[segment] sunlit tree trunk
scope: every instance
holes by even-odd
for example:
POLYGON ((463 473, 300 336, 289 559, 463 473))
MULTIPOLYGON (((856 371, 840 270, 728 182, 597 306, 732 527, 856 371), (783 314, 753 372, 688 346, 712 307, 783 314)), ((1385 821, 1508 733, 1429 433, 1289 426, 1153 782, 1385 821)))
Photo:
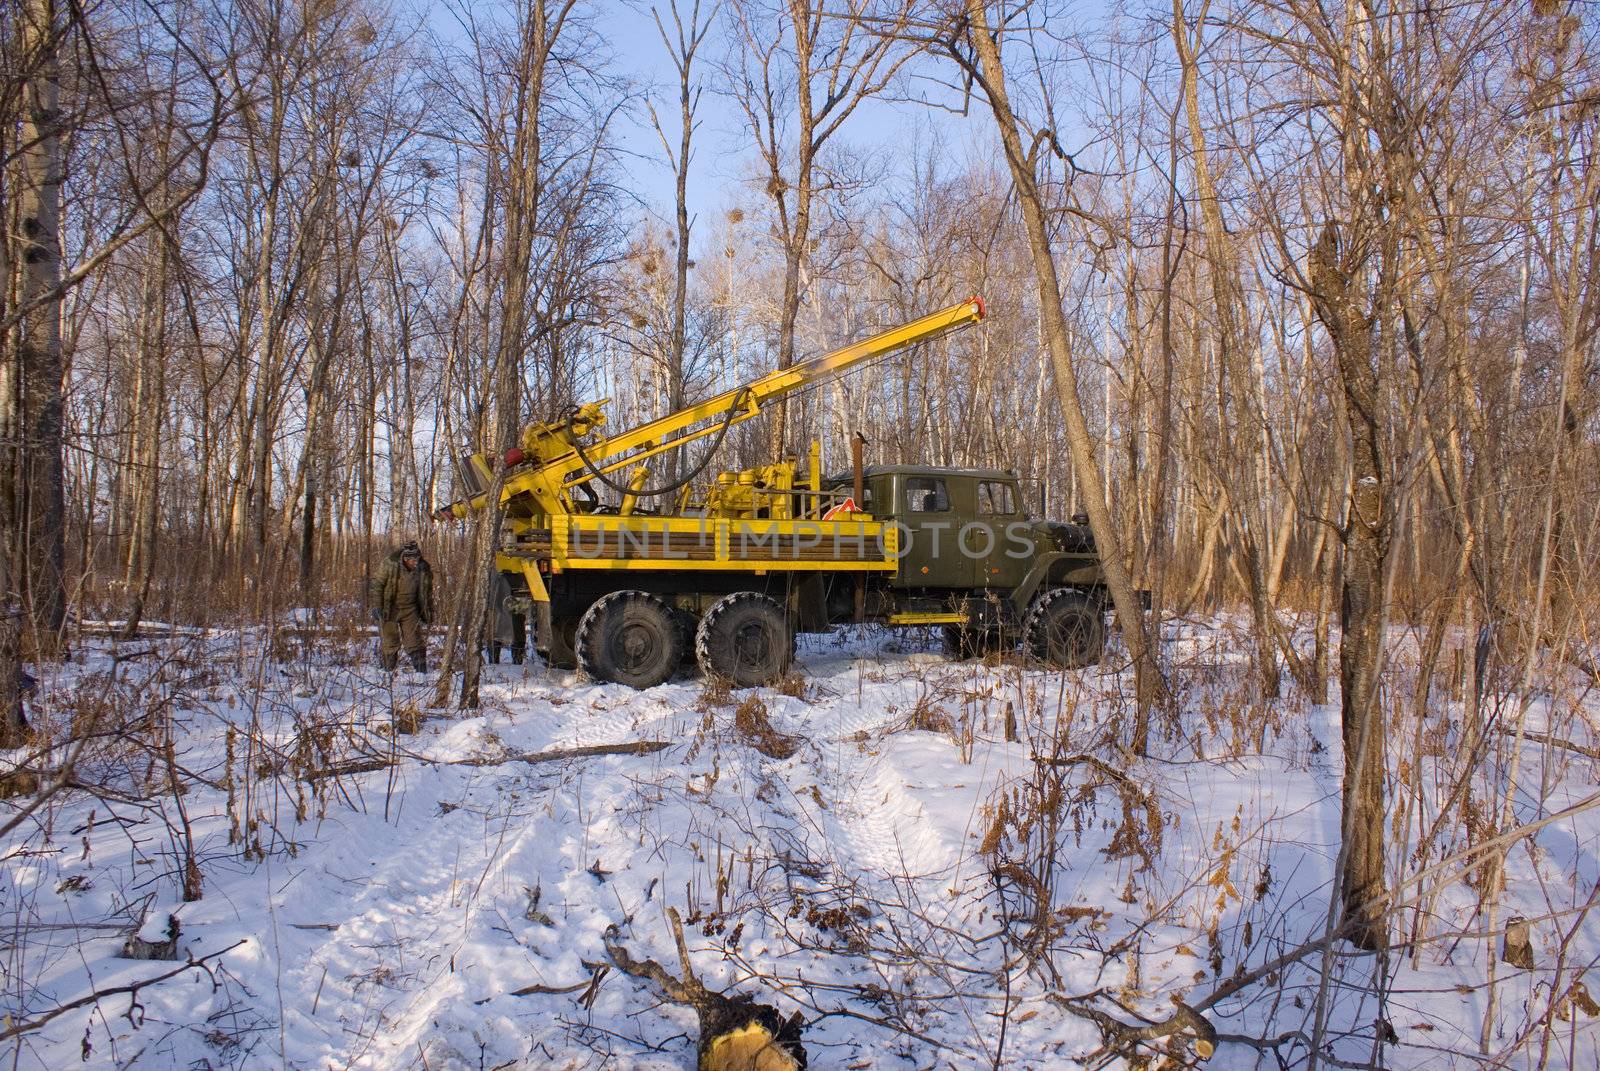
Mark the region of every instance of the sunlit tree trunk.
POLYGON ((23 314, 17 348, 19 471, 13 491, 13 515, 20 535, 23 591, 32 644, 41 656, 52 658, 59 648, 66 611, 64 567, 65 544, 60 237, 62 168, 60 88, 60 16, 54 0, 25 0, 20 13, 20 53, 34 62, 24 87, 20 156, 17 174, 21 241, 19 301, 23 314))
POLYGON ((1114 520, 1102 489, 1101 462, 1096 458, 1093 440, 1081 403, 1046 216, 1037 176, 1041 139, 1034 139, 1032 150, 1025 150, 1016 114, 1012 110, 998 46, 990 30, 984 0, 966 0, 970 40, 977 57, 969 72, 980 82, 995 119, 1027 232, 1041 314, 1041 326, 1050 357, 1073 465, 1094 534, 1105 579, 1137 673, 1138 711, 1131 745, 1141 755, 1148 747, 1149 715, 1152 704, 1169 700, 1169 690, 1145 628, 1144 616, 1128 569, 1114 520))

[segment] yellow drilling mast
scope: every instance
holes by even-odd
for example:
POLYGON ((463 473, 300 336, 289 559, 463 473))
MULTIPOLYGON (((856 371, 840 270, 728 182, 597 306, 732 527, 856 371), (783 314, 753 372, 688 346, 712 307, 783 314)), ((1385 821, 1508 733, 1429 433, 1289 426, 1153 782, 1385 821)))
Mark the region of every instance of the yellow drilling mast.
MULTIPOLYGON (((765 375, 749 383, 627 431, 586 444, 582 441, 604 425, 607 399, 575 407, 568 419, 531 425, 523 430, 520 443, 504 455, 506 472, 499 499, 508 516, 534 518, 591 512, 571 499, 573 491, 632 468, 631 482, 643 487, 638 471, 652 458, 681 448, 760 415, 763 404, 809 387, 866 362, 980 321, 984 315, 983 301, 975 297, 819 357, 765 375)), ((470 461, 482 491, 440 510, 458 518, 485 507, 493 473, 486 456, 477 453, 470 461)))

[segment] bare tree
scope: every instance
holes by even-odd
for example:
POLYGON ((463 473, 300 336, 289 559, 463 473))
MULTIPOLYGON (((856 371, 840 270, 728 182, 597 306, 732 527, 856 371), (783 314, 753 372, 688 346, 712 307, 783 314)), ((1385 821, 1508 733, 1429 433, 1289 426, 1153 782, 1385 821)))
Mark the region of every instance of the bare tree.
MULTIPOLYGON (((796 326, 803 293, 805 265, 812 250, 817 196, 831 188, 822 153, 862 102, 883 93, 914 54, 905 32, 916 14, 915 0, 847 0, 835 7, 826 0, 728 0, 735 54, 726 65, 726 76, 759 153, 783 255, 782 296, 778 307, 776 368, 789 368, 796 355, 796 326)), ((772 408, 769 451, 776 456, 786 449, 788 406, 784 402, 772 408)))
MULTIPOLYGON (((519 7, 509 49, 500 47, 500 27, 470 24, 476 70, 448 87, 474 125, 482 187, 470 273, 465 272, 452 328, 463 351, 481 338, 487 358, 446 384, 463 389, 471 441, 495 456, 518 441, 526 401, 544 419, 564 414, 572 382, 571 331, 598 320, 598 268, 609 256, 612 233, 603 204, 609 121, 621 104, 589 55, 595 40, 574 0, 531 0, 519 7)), ((476 707, 485 622, 483 586, 499 547, 500 521, 496 510, 476 518, 434 701, 444 704, 455 670, 463 670, 460 706, 476 707)), ((497 498, 501 470, 489 494, 497 498)))
MULTIPOLYGON (((1041 329, 1049 353, 1069 450, 1120 626, 1137 670, 1139 705, 1131 743, 1136 752, 1143 754, 1148 746, 1149 712, 1152 704, 1169 700, 1169 690, 1151 641, 1105 492, 1103 475, 1081 401, 1071 347, 1071 334, 1062 309, 1062 293, 1051 244, 1044 198, 1040 190, 1039 171, 1045 165, 1044 154, 1055 148, 1055 133, 1048 129, 1033 131, 1025 148, 1022 125, 1011 104, 998 36, 991 28, 984 0, 966 0, 965 38, 950 51, 981 91, 993 114, 1028 236, 1036 286, 1041 329)), ((1063 161, 1069 169, 1075 166, 1070 158, 1063 161)))
MULTIPOLYGON (((1213 475, 1212 484, 1234 518, 1254 620, 1257 670, 1263 697, 1277 698, 1281 684, 1277 652, 1280 631, 1270 595, 1269 563, 1273 530, 1264 493, 1268 426, 1255 364, 1246 355, 1251 334, 1233 238, 1229 235, 1218 196, 1206 132, 1201 118, 1198 82, 1197 33, 1191 35, 1182 0, 1173 0, 1172 38, 1182 71, 1181 92, 1190 140, 1191 159, 1204 233, 1221 375, 1231 389, 1218 397, 1232 404, 1233 420, 1219 419, 1221 444, 1229 455, 1229 474, 1221 479, 1213 475), (1254 472, 1251 480, 1236 480, 1242 472, 1254 472)), ((1202 3, 1197 22, 1203 25, 1210 3, 1202 3)))
POLYGON ((8 531, 16 540, 15 561, 27 564, 20 574, 32 645, 44 657, 56 652, 66 611, 63 464, 60 225, 62 173, 62 111, 60 97, 60 53, 66 29, 54 0, 30 0, 19 10, 18 49, 29 67, 22 95, 22 117, 15 182, 20 235, 15 262, 20 268, 19 317, 10 349, 15 355, 0 401, 8 415, 7 443, 15 443, 14 466, 8 466, 8 531))
MULTIPOLYGON (((689 169, 693 158, 693 138, 698 125, 696 117, 702 89, 694 74, 696 56, 713 27, 718 5, 713 1, 702 18, 701 0, 694 0, 686 24, 677 0, 669 0, 668 10, 673 28, 670 34, 659 9, 653 6, 651 14, 678 77, 678 106, 677 143, 673 142, 652 100, 648 105, 651 119, 674 177, 675 249, 670 335, 664 361, 667 378, 666 410, 677 411, 685 405, 685 357, 688 346, 687 331, 692 224, 688 206, 689 169)), ((669 475, 675 478, 679 459, 677 452, 668 455, 669 475)))

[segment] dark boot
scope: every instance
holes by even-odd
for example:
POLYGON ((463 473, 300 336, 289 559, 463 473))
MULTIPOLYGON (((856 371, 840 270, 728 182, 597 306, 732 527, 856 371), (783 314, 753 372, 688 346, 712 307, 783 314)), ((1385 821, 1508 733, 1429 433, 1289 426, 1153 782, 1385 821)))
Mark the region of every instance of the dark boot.
POLYGON ((425 650, 418 650, 409 653, 413 669, 418 673, 426 673, 426 655, 425 650))
POLYGON ((501 645, 498 643, 492 643, 488 645, 488 663, 497 665, 500 664, 501 656, 501 645))
POLYGON ((398 655, 398 651, 387 651, 380 649, 379 656, 379 660, 380 668, 385 672, 395 672, 398 655))
POLYGON ((525 650, 523 647, 515 646, 511 649, 511 655, 513 663, 517 665, 523 664, 525 657, 525 650))

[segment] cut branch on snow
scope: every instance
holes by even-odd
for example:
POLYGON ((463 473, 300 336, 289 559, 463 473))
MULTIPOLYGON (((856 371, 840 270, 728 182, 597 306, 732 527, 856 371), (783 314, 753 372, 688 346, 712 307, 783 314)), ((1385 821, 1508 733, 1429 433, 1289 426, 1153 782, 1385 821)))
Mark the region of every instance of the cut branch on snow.
MULTIPOLYGON (((440 766, 460 766, 484 768, 518 763, 535 764, 590 757, 618 755, 636 756, 652 754, 673 746, 671 741, 647 741, 594 745, 540 752, 513 753, 504 755, 445 760, 418 757, 414 759, 419 765, 440 766)), ((407 756, 396 756, 340 764, 308 772, 304 778, 309 781, 380 771, 400 765, 407 756)))
POLYGON ((37 1030, 65 1013, 116 995, 127 994, 135 998, 140 990, 179 975, 191 969, 198 968, 209 972, 205 965, 246 943, 248 939, 241 939, 226 948, 196 959, 192 959, 180 966, 161 974, 126 985, 111 987, 95 991, 65 1003, 35 1018, 0 1029, 0 1042, 37 1030))

